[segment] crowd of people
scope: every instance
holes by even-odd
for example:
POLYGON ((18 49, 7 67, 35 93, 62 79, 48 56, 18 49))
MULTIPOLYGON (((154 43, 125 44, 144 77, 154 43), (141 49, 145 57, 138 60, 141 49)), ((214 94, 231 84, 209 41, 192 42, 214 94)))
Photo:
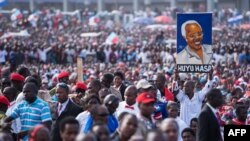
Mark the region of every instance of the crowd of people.
POLYGON ((230 27, 226 25, 222 17, 214 14, 214 26, 219 26, 220 29, 213 32, 213 69, 208 73, 179 73, 176 67, 176 45, 173 41, 169 44, 168 40, 176 38, 176 28, 162 29, 149 29, 141 25, 126 26, 108 19, 101 18, 97 26, 90 26, 87 20, 90 16, 85 12, 81 15, 83 20, 73 16, 54 15, 48 10, 41 12, 37 24, 30 24, 25 17, 16 21, 11 21, 8 15, 0 14, 0 23, 1 35, 7 32, 26 29, 32 35, 28 37, 9 37, 0 39, 1 86, 0 103, 0 140, 7 141, 19 140, 32 141, 139 141, 223 141, 223 125, 250 125, 250 56, 249 52, 250 40, 250 31, 237 27, 230 27), (113 31, 119 36, 119 42, 115 44, 104 44, 106 39, 113 31), (78 57, 83 59, 83 75, 79 82, 76 61, 78 57), (84 38, 79 35, 88 32, 102 32, 101 36, 84 38))

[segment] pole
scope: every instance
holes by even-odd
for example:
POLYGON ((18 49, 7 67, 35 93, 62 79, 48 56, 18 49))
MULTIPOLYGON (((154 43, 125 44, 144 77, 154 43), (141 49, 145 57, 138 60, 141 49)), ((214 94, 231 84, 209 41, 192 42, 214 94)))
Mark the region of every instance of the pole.
POLYGON ((214 7, 214 0, 207 0, 207 12, 209 12, 213 11, 214 7))
POLYGON ((133 8, 134 12, 137 12, 138 10, 138 0, 133 0, 133 8))
POLYGON ((170 5, 171 9, 176 8, 176 0, 171 0, 170 3, 170 5))
POLYGON ((97 3, 97 8, 98 10, 96 11, 101 12, 103 10, 103 6, 102 8, 103 4, 103 0, 98 0, 97 3))
POLYGON ((68 11, 68 0, 63 0, 63 11, 66 12, 68 11))
POLYGON ((33 12, 35 7, 34 4, 34 0, 29 0, 29 3, 30 11, 33 12))

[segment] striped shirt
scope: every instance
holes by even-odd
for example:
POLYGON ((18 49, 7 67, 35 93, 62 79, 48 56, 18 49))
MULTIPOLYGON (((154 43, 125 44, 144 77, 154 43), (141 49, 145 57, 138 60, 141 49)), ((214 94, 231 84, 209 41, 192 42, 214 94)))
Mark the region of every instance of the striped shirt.
POLYGON ((23 101, 19 104, 16 107, 13 111, 11 115, 11 117, 15 119, 19 117, 21 122, 21 131, 25 131, 29 130, 37 125, 43 123, 41 122, 52 121, 51 114, 48 104, 46 102, 39 98, 37 98, 33 103, 29 104, 27 101, 23 101))

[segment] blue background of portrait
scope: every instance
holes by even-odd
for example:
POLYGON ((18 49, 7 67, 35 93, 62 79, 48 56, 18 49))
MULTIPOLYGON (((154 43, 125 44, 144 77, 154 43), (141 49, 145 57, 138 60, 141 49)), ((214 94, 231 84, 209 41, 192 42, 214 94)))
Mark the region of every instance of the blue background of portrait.
POLYGON ((181 52, 186 46, 187 44, 185 40, 182 36, 181 31, 181 27, 183 23, 189 20, 194 20, 198 22, 201 25, 203 33, 203 42, 201 43, 205 44, 212 45, 212 13, 183 13, 181 14, 177 14, 177 53, 181 52))

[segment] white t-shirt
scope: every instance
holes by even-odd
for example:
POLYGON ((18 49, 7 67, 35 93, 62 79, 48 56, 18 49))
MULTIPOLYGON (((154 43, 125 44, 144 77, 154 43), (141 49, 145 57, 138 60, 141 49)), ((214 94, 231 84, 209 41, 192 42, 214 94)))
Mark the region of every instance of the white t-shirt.
POLYGON ((79 123, 80 125, 80 129, 81 129, 86 126, 87 119, 90 114, 90 112, 89 111, 85 111, 81 113, 76 117, 76 119, 79 123))

